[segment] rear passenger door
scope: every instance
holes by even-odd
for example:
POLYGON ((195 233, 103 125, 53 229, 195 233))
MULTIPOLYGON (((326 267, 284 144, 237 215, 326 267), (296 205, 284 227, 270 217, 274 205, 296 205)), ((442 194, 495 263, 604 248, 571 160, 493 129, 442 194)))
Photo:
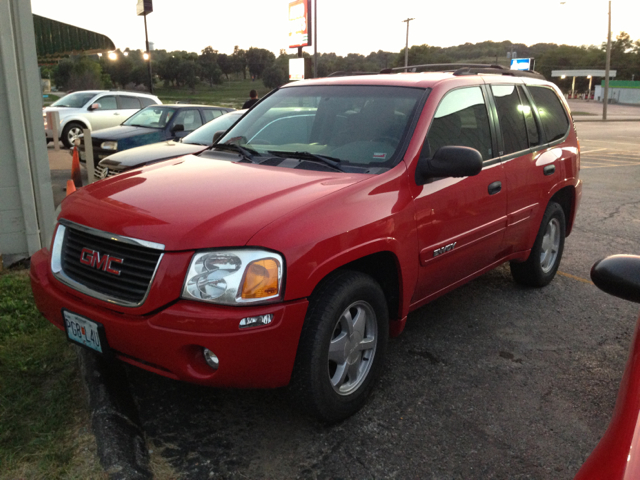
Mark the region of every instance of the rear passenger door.
POLYGON ((575 153, 562 148, 561 143, 568 133, 570 124, 563 107, 552 88, 544 86, 532 86, 527 88, 522 84, 490 85, 497 113, 499 149, 507 180, 507 210, 508 214, 504 248, 506 255, 531 248, 549 199, 549 193, 555 184, 563 180, 562 163, 575 153))
POLYGON ((421 157, 431 158, 441 146, 463 146, 475 148, 482 154, 483 168, 479 175, 462 178, 437 178, 424 185, 415 197, 417 232, 418 230, 420 271, 418 284, 411 304, 417 306, 491 265, 501 258, 500 250, 506 223, 506 196, 504 171, 495 150, 486 100, 487 92, 484 87, 474 86, 450 90, 441 100, 437 108, 422 149, 421 157))

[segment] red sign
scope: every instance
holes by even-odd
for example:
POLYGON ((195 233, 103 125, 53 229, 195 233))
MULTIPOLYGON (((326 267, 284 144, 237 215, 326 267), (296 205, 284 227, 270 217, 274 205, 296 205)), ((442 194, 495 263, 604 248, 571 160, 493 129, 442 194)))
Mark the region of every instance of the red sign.
POLYGON ((300 47, 311 46, 311 0, 297 0, 289 3, 289 48, 296 48, 300 47))

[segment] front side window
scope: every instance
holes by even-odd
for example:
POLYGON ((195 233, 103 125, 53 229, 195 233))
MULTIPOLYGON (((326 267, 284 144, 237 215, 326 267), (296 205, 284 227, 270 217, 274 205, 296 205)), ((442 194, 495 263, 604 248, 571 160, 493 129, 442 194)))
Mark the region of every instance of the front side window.
POLYGON ((115 96, 110 95, 101 97, 94 102, 100 105, 99 110, 117 110, 118 108, 117 101, 115 96))
POLYGON ((528 139, 522 105, 515 85, 492 85, 491 87, 495 101, 503 142, 503 153, 504 155, 528 149, 528 139))
POLYGON ((175 126, 179 124, 183 125, 185 131, 192 131, 201 126, 202 124, 200 113, 197 109, 182 109, 177 112, 173 125, 175 126))
POLYGON ((207 123, 182 139, 183 144, 184 143, 206 145, 211 145, 213 142, 213 137, 216 132, 222 131, 226 131, 231 125, 237 121, 240 115, 231 113, 231 114, 223 115, 207 123))
POLYGON ((570 124, 564 108, 561 103, 554 90, 548 87, 538 86, 527 86, 528 89, 532 96, 538 110, 541 123, 546 136, 546 141, 551 142, 563 138, 566 134, 570 124))
POLYGON ((135 126, 160 129, 165 128, 175 113, 175 109, 171 108, 157 106, 159 107, 146 107, 128 118, 122 125, 131 126, 135 126))
POLYGON ((219 144, 230 143, 249 149, 263 156, 302 153, 326 157, 339 161, 341 166, 357 166, 366 169, 374 167, 390 168, 398 162, 402 143, 419 100, 425 93, 425 89, 387 86, 355 86, 335 85, 331 86, 300 86, 284 88, 263 100, 249 112, 220 140, 219 144))
POLYGON ((428 148, 428 152, 423 150, 422 156, 433 157, 439 148, 446 146, 462 146, 474 148, 480 152, 484 161, 493 157, 489 121, 484 98, 480 87, 470 87, 457 89, 447 93, 439 105, 435 114, 427 136, 424 148, 428 148))

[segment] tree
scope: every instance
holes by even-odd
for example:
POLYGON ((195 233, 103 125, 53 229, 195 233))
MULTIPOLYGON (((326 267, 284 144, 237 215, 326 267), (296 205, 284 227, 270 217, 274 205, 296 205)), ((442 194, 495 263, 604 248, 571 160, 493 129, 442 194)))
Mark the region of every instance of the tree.
POLYGON ((246 54, 245 50, 241 49, 237 45, 234 47, 234 51, 231 56, 231 60, 232 68, 233 73, 242 73, 244 79, 246 79, 246 54))
POLYGON ((202 50, 201 54, 198 58, 198 61, 203 78, 207 80, 211 86, 222 83, 222 75, 223 73, 219 66, 217 61, 218 55, 218 51, 213 49, 210 45, 202 50))
POLYGON ((264 70, 275 62, 275 55, 268 50, 260 48, 251 47, 246 53, 245 55, 247 66, 252 77, 260 78, 264 70))
POLYGON ((217 62, 222 72, 227 78, 229 81, 229 76, 233 71, 234 66, 232 61, 229 55, 225 54, 218 54, 217 58, 217 62))
POLYGON ((102 76, 103 76, 101 65, 88 57, 82 56, 78 60, 62 59, 59 63, 53 70, 53 75, 54 81, 57 87, 72 91, 103 88, 102 76))
POLYGON ((273 89, 278 88, 287 82, 287 74, 280 66, 275 63, 268 67, 263 71, 262 76, 263 84, 268 88, 273 89))

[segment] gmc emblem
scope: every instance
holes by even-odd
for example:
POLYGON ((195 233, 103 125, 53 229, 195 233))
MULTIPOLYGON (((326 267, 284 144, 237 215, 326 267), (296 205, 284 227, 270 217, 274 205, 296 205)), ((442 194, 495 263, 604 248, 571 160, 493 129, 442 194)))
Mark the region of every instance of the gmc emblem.
POLYGON ((113 262, 123 264, 124 259, 109 256, 108 254, 101 254, 98 252, 85 247, 81 250, 80 262, 91 267, 119 276, 122 272, 112 267, 113 262))

